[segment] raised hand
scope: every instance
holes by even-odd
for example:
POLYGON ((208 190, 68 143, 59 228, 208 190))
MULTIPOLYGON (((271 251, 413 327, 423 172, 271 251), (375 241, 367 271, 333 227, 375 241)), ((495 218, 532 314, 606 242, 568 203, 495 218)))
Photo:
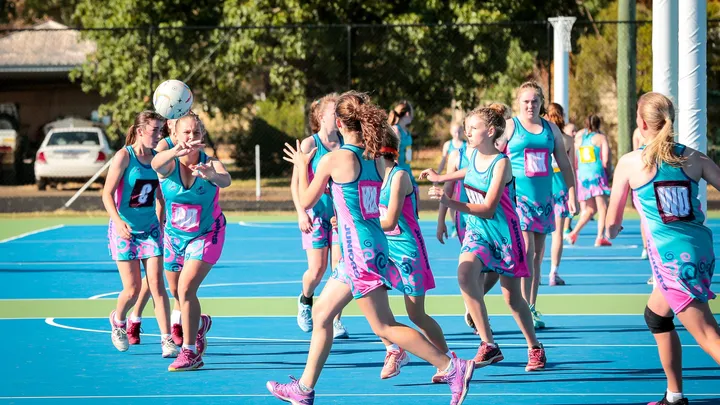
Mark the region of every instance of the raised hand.
POLYGON ((440 176, 434 169, 430 168, 431 169, 426 169, 421 172, 418 178, 421 180, 423 179, 427 179, 432 182, 439 182, 440 180, 440 176))
POLYGON ((202 163, 188 166, 192 171, 193 169, 192 176, 199 177, 203 179, 210 180, 214 178, 217 174, 212 164, 208 162, 209 163, 202 163))
POLYGON ((201 149, 205 146, 200 139, 194 141, 184 142, 180 142, 173 148, 175 151, 175 156, 179 157, 188 155, 193 152, 201 149))
POLYGON ((305 168, 309 163, 317 151, 317 147, 314 148, 307 154, 302 153, 300 149, 300 141, 296 139, 296 145, 294 149, 289 143, 285 143, 285 147, 283 151, 286 156, 282 156, 284 160, 294 164, 297 167, 305 168))

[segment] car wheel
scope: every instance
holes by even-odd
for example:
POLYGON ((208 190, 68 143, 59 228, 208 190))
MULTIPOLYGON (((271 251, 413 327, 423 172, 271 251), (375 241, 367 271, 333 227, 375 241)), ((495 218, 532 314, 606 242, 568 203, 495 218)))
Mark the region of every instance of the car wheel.
POLYGON ((37 181, 37 187, 39 191, 45 191, 47 186, 47 180, 46 180, 42 178, 37 181))

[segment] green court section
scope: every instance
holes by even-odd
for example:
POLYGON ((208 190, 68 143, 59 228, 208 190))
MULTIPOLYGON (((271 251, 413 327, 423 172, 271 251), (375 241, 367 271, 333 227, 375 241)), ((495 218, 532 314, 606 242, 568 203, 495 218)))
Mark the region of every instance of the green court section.
MULTIPOLYGON (((539 296, 538 307, 544 315, 591 315, 596 314, 619 315, 631 315, 642 314, 648 298, 647 294, 614 295, 610 294, 594 295, 590 294, 574 295, 555 295, 539 296)), ((48 317, 69 318, 99 318, 107 316, 116 304, 116 300, 111 298, 93 300, 83 299, 36 299, 0 300, 0 319, 44 318, 48 317)), ((237 298, 205 298, 201 300, 203 312, 216 316, 295 316, 297 310, 296 297, 239 297, 237 298)), ((428 313, 435 315, 464 315, 464 307, 461 296, 456 296, 427 296, 426 306, 428 313)), ((491 315, 510 314, 509 309, 500 295, 491 295, 486 297, 487 308, 491 315)), ((398 296, 390 296, 392 311, 398 315, 406 315, 403 298, 398 296)), ((356 302, 352 302, 343 312, 344 315, 362 315, 356 302)), ((710 303, 714 313, 720 314, 720 299, 710 303)), ((144 316, 152 316, 152 304, 145 309, 144 316)))
MULTIPOLYGON (((104 225, 108 223, 108 217, 100 213, 93 213, 89 215, 76 215, 65 212, 59 212, 54 214, 32 215, 0 215, 0 241, 29 232, 35 231, 54 226, 61 225, 104 225)), ((235 223, 240 221, 251 222, 293 222, 298 219, 294 214, 284 212, 232 213, 227 213, 228 222, 235 223)), ((437 211, 423 211, 420 214, 420 220, 437 221, 437 211)), ((633 211, 629 211, 625 213, 625 219, 637 219, 637 214, 633 211)), ((720 218, 720 211, 711 211, 707 218, 720 218)))

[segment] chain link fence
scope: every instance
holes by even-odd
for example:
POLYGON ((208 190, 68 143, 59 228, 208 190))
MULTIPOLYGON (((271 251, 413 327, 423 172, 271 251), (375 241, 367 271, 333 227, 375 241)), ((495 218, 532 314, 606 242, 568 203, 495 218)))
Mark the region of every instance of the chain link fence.
MULTIPOLYGON (((43 128, 48 122, 69 116, 108 121, 107 133, 116 147, 122 143, 125 131, 138 111, 150 107, 153 88, 166 79, 174 78, 188 82, 196 98, 195 110, 202 115, 217 153, 236 160, 237 176, 246 177, 254 174, 254 144, 261 144, 264 176, 286 175, 288 167, 281 159, 282 143, 309 135, 308 110, 312 101, 328 93, 353 89, 369 92, 375 102, 389 110, 400 100, 409 100, 415 108, 415 121, 410 125, 416 149, 435 150, 450 136, 450 124, 462 116, 461 112, 489 102, 504 102, 515 109, 515 89, 525 80, 536 80, 543 86, 547 100, 552 100, 552 26, 546 21, 481 24, 446 24, 282 26, 206 27, 166 26, 92 30, 63 29, 58 27, 0 31, 0 104, 16 104, 20 116, 16 118, 20 159, 31 160, 44 135, 43 128)), ((576 22, 572 31, 573 50, 570 59, 570 121, 580 126, 589 113, 599 114, 614 146, 617 123, 616 59, 617 55, 617 22, 576 22)), ((720 146, 719 94, 720 70, 720 21, 708 21, 708 137, 711 151, 720 146)), ((637 94, 652 90, 651 22, 631 22, 637 33, 637 94)))

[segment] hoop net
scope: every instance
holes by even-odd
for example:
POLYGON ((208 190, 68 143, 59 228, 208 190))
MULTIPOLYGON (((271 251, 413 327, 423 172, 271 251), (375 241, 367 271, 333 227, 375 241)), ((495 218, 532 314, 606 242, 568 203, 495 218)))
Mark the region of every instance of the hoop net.
POLYGON ((563 51, 568 52, 572 52, 571 37, 572 27, 575 21, 576 21, 576 17, 556 17, 548 19, 552 25, 556 33, 560 35, 560 43, 555 45, 561 46, 563 51))

